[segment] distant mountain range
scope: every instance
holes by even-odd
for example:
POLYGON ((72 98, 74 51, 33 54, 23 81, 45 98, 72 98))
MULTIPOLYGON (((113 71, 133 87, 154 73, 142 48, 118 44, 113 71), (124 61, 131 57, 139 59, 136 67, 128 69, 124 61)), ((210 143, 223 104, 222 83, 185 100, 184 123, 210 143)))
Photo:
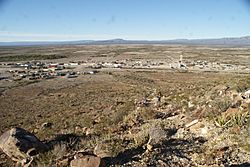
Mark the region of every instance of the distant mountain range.
POLYGON ((39 42, 31 42, 33 41, 27 42, 0 42, 0 46, 29 46, 50 45, 102 45, 123 44, 176 44, 197 45, 210 45, 239 46, 250 46, 250 36, 247 36, 243 37, 228 38, 208 39, 190 39, 192 40, 186 39, 166 40, 157 40, 159 41, 153 40, 127 40, 121 39, 101 40, 89 40, 69 41, 62 41, 64 42, 59 41, 39 42))

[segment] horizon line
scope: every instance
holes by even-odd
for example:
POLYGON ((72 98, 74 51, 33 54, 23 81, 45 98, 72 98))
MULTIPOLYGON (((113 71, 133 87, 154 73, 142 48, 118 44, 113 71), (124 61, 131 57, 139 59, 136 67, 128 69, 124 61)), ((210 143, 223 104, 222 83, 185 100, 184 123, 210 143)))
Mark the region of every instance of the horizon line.
POLYGON ((178 38, 160 39, 138 39, 120 38, 112 38, 94 39, 63 39, 43 40, 16 40, 6 41, 8 40, 1 41, 1 39, 0 38, 0 43, 20 43, 25 42, 29 43, 36 42, 42 42, 40 43, 47 42, 73 42, 88 41, 92 42, 105 41, 119 40, 128 41, 156 41, 154 42, 160 41, 185 40, 206 40, 219 39, 223 39, 240 38, 244 38, 249 37, 250 39, 250 35, 247 35, 243 36, 234 36, 216 37, 198 38, 178 38))

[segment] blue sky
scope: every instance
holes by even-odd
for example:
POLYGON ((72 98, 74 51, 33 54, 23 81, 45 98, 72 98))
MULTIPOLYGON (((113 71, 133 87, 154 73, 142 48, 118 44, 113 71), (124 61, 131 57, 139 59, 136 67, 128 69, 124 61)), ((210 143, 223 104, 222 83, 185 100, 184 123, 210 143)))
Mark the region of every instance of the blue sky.
POLYGON ((126 39, 158 40, 186 38, 190 39, 203 38, 237 37, 250 35, 250 3, 246 0, 0 0, 0 41, 32 41, 81 40, 93 39, 95 40, 121 38, 126 39))

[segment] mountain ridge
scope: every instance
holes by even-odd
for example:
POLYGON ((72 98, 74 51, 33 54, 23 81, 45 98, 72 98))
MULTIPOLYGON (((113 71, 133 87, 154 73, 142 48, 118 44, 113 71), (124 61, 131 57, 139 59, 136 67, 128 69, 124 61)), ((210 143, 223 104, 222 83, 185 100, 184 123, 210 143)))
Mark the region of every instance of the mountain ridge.
POLYGON ((201 39, 182 39, 162 40, 127 40, 119 38, 106 40, 85 40, 65 41, 28 41, 8 42, 0 42, 0 46, 28 46, 49 45, 96 45, 117 44, 178 44, 199 45, 229 45, 246 46, 250 45, 250 36, 244 36, 242 37, 229 37, 221 38, 201 39))

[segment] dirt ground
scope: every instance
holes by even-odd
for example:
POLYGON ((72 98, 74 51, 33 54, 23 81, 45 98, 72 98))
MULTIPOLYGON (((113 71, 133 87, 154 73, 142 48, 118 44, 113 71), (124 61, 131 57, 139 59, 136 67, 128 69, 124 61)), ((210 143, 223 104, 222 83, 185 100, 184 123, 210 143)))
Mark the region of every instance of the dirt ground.
MULTIPOLYGON (((166 129, 174 128, 179 132, 187 123, 197 119, 204 124, 209 121, 208 126, 215 126, 214 118, 223 112, 215 103, 213 110, 202 108, 209 108, 207 97, 218 87, 228 86, 233 89, 250 90, 249 73, 225 72, 218 72, 182 71, 158 69, 134 69, 100 69, 99 73, 92 75, 81 75, 76 78, 69 78, 59 77, 54 79, 24 82, 11 82, 3 80, 0 81, 1 94, 0 99, 0 134, 13 127, 20 127, 34 133, 40 140, 47 142, 56 139, 58 135, 66 135, 73 134, 80 137, 87 135, 83 129, 85 127, 91 129, 91 134, 85 142, 82 138, 77 147, 69 148, 68 152, 80 149, 93 149, 96 143, 107 139, 114 142, 119 138, 117 149, 112 148, 118 155, 118 159, 114 160, 110 166, 135 166, 139 164, 143 166, 177 166, 220 165, 247 164, 249 160, 240 159, 236 160, 216 160, 220 155, 211 151, 212 144, 206 141, 212 140, 212 136, 203 136, 204 141, 194 138, 190 139, 184 137, 180 140, 175 138, 170 138, 150 153, 142 151, 147 142, 142 139, 141 144, 126 136, 134 130, 142 131, 143 127, 149 124, 161 124, 166 129), (146 98, 152 98, 156 92, 166 99, 159 106, 140 107, 139 102, 146 98), (137 158, 128 159, 122 158, 129 149, 137 158), (167 118, 174 116, 180 116, 185 114, 185 119, 172 120, 167 118), (195 105, 194 110, 188 107, 189 100, 195 105), (138 117, 138 113, 142 121, 132 123, 134 119, 138 117), (193 158, 199 153, 207 157, 193 158), (51 123, 50 127, 44 128, 43 123, 51 123), (171 155, 178 159, 170 159, 171 155), (172 155, 166 153, 173 151, 172 155)), ((136 45, 122 46, 116 45, 114 46, 64 46, 20 47, 0 48, 0 56, 35 53, 40 54, 50 53, 64 55, 68 57, 56 60, 41 60, 55 62, 84 61, 99 62, 129 59, 140 60, 153 60, 170 62, 179 59, 181 53, 186 61, 197 60, 217 61, 223 63, 239 64, 250 68, 250 48, 229 48, 194 46, 184 46, 136 45)), ((249 127, 249 119, 241 125, 211 129, 214 133, 220 130, 225 134, 234 134, 232 128, 239 128, 243 131, 249 127)), ((0 166, 9 166, 13 165, 10 159, 1 152, 0 166)), ((241 148, 240 142, 235 146, 229 149, 241 148)), ((209 97, 212 102, 219 99, 209 97)), ((54 166, 44 162, 44 166, 54 166)), ((250 155, 244 151, 244 155, 250 155)))

